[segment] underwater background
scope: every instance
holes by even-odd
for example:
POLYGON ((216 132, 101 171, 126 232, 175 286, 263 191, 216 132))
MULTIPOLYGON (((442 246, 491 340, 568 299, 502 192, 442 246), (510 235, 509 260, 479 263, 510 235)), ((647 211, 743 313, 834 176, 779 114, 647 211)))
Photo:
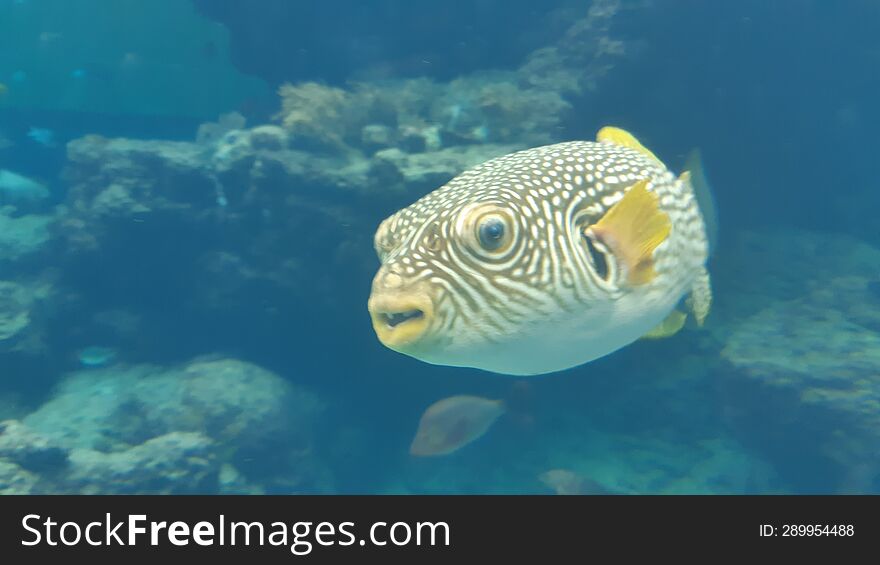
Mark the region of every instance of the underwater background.
POLYGON ((0 493, 879 493, 880 477, 880 191, 872 175, 880 115, 880 3, 872 0, 739 0, 731 3, 694 0, 482 0, 435 2, 390 0, 0 0, 0 493), (594 362, 551 375, 521 378, 426 364, 386 349, 376 339, 365 304, 378 263, 371 240, 379 221, 473 165, 515 150, 566 140, 591 138, 607 123, 631 130, 675 171, 694 147, 701 150, 719 214, 720 241, 710 262, 715 302, 706 324, 662 340, 641 340, 594 362), (510 408, 482 437, 444 457, 414 457, 408 449, 427 406, 460 393, 505 401, 510 408))

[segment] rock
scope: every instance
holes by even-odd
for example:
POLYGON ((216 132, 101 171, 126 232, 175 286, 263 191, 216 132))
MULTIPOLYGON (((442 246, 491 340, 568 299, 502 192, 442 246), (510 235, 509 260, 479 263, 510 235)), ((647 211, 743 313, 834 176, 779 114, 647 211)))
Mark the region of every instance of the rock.
POLYGON ((657 8, 649 2, 622 2, 618 0, 594 0, 589 6, 586 15, 582 15, 583 8, 577 5, 565 6, 559 10, 564 14, 568 10, 567 16, 572 23, 555 43, 535 50, 520 68, 519 73, 525 83, 542 90, 571 95, 598 91, 598 85, 618 63, 624 62, 630 45, 637 40, 620 36, 616 29, 626 25, 626 16, 633 15, 640 19, 656 17, 650 12, 657 8))
POLYGON ((15 464, 0 458, 0 495, 19 495, 37 493, 36 488, 38 481, 38 477, 15 464))
POLYGON ((495 143, 535 146, 557 141, 561 132, 561 124, 572 106, 555 90, 537 89, 525 86, 516 72, 477 74, 453 80, 432 103, 429 122, 437 125, 442 139, 451 141, 455 144, 472 144, 495 143))
POLYGON ((10 339, 24 330, 30 324, 30 308, 31 302, 29 294, 23 286, 10 281, 0 281, 0 341, 10 339))
POLYGON ((219 469, 213 441, 199 433, 173 432, 152 439, 123 451, 108 453, 81 448, 73 450, 70 455, 71 467, 69 472, 58 481, 58 491, 82 494, 145 494, 203 493, 213 491, 219 469))
POLYGON ((198 414, 209 436, 215 438, 222 444, 234 444, 253 449, 266 442, 271 443, 280 435, 285 438, 283 443, 289 443, 299 436, 302 445, 310 445, 314 419, 323 409, 321 402, 314 395, 290 384, 273 373, 252 364, 232 359, 194 361, 187 365, 179 376, 182 384, 182 412, 175 419, 182 417, 188 419, 198 414))
POLYGON ((729 417, 745 441, 763 451, 796 485, 799 492, 826 492, 829 479, 843 489, 852 469, 862 468, 862 488, 877 490, 875 481, 880 477, 880 303, 873 299, 870 289, 880 252, 850 237, 827 234, 792 233, 788 235, 763 233, 743 236, 737 246, 755 252, 744 256, 754 267, 737 298, 741 311, 754 313, 730 319, 721 355, 732 370, 723 382, 732 400, 729 417))
POLYGON ((287 133, 280 127, 272 125, 265 125, 253 128, 250 132, 250 143, 254 150, 259 151, 279 151, 287 148, 287 133))
POLYGON ((68 451, 53 441, 30 430, 20 422, 14 420, 0 421, 0 459, 5 459, 28 471, 35 472, 56 472, 65 467, 68 461, 68 451))
POLYGON ((369 124, 363 127, 361 135, 361 142, 368 151, 387 147, 392 144, 392 131, 390 127, 382 124, 369 124))
POLYGON ((218 478, 218 489, 221 494, 265 494, 265 491, 261 487, 248 483, 244 476, 234 467, 228 464, 223 464, 220 470, 218 478))
POLYGON ((281 86, 278 91, 282 102, 282 108, 276 117, 287 131, 291 141, 297 148, 316 151, 337 151, 345 146, 352 120, 350 116, 357 106, 351 94, 342 89, 323 85, 313 82, 308 82, 297 85, 287 84, 281 86))
POLYGON ((246 124, 246 118, 239 113, 235 112, 220 115, 216 122, 208 122, 201 124, 198 128, 196 135, 196 143, 206 145, 210 145, 218 143, 229 131, 244 129, 246 124))
POLYGON ((38 308, 52 296, 53 290, 52 283, 47 280, 27 279, 19 281, 0 280, 0 351, 26 351, 38 350, 41 346, 42 326, 44 321, 38 308))
MULTIPOLYGON (((25 425, 69 451, 72 465, 108 465, 107 473, 126 472, 132 455, 122 455, 139 446, 155 450, 149 442, 155 438, 181 433, 194 434, 211 443, 211 453, 218 453, 216 465, 228 463, 244 473, 246 482, 256 478, 271 483, 283 477, 286 482, 307 490, 311 481, 321 480, 311 450, 314 440, 316 421, 323 408, 322 403, 312 394, 253 364, 226 358, 202 358, 177 367, 163 368, 148 366, 116 366, 75 372, 61 382, 53 398, 25 418, 25 425)), ((194 486, 196 478, 188 478, 186 484, 194 486)))
POLYGON ((114 183, 95 195, 92 205, 97 214, 101 216, 106 216, 114 218, 123 218, 131 216, 137 216, 151 211, 149 207, 142 203, 135 200, 127 188, 121 184, 114 183))
POLYGON ((28 215, 13 217, 0 210, 0 263, 7 261, 14 261, 37 252, 44 248, 50 239, 49 226, 53 219, 50 215, 28 215))
POLYGON ((413 128, 406 128, 401 131, 400 149, 410 154, 424 152, 428 146, 427 139, 420 129, 413 128))
POLYGON ((245 169, 253 162, 254 154, 254 148, 252 144, 251 132, 244 130, 230 130, 214 145, 211 157, 213 167, 219 172, 225 172, 238 169, 245 169))

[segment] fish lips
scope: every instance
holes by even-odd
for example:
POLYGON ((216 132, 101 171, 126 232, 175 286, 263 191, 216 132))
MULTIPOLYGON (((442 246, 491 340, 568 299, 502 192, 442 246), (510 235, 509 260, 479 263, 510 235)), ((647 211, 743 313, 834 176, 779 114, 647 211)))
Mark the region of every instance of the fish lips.
POLYGON ((433 302, 427 295, 420 293, 373 293, 368 302, 368 308, 376 334, 381 343, 394 350, 407 353, 426 335, 434 316, 433 302))

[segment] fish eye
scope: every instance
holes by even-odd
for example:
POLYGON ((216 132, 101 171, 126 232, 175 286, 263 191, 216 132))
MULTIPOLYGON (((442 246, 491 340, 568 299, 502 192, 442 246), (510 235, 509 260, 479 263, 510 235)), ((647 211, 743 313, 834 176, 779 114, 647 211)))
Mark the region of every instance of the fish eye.
POLYGON ((467 209, 459 218, 457 231, 469 250, 476 255, 491 261, 499 260, 512 250, 519 239, 519 230, 512 213, 507 209, 495 203, 479 203, 467 209))
POLYGON ((478 236, 481 246, 488 251, 494 251, 500 248, 505 242, 505 236, 506 230, 504 221, 500 218, 496 217, 490 217, 480 222, 478 236))

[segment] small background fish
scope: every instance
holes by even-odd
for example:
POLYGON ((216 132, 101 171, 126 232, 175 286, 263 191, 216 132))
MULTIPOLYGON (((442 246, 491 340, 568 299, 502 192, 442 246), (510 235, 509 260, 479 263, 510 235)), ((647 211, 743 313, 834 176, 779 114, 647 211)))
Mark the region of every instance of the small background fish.
POLYGON ((55 139, 55 133, 51 129, 39 127, 30 127, 26 135, 29 138, 35 142, 46 147, 55 147, 56 144, 55 139))
POLYGON ((81 365, 85 367, 100 367, 105 366, 113 362, 117 355, 115 349, 109 347, 108 346, 89 346, 79 350, 77 353, 77 357, 81 365))
POLYGON ((505 408, 501 401, 466 395, 458 395, 437 401, 428 408, 421 417, 417 431, 410 447, 410 454, 418 456, 426 456, 447 455, 482 437, 504 412, 505 408))

